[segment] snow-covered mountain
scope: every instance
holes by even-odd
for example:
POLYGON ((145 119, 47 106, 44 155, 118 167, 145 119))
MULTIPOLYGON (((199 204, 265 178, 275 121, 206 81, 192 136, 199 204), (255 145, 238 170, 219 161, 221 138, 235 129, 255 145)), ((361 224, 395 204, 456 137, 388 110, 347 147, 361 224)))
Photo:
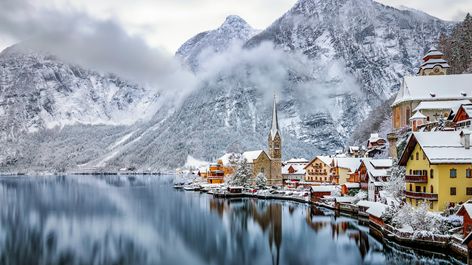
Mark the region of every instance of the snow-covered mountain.
POLYGON ((244 20, 238 16, 232 15, 227 17, 223 24, 218 29, 202 32, 198 34, 187 41, 180 47, 176 53, 186 63, 190 66, 192 70, 196 71, 198 70, 199 62, 206 59, 206 57, 216 52, 219 53, 226 51, 232 44, 240 43, 241 44, 245 42, 257 33, 258 31, 254 29, 244 20))
MULTIPOLYGON (((284 158, 295 156, 309 158, 316 154, 327 153, 343 147, 352 132, 375 106, 383 102, 397 91, 402 76, 413 72, 425 50, 437 42, 440 33, 449 31, 452 24, 421 13, 389 7, 370 0, 300 0, 296 5, 270 26, 258 34, 240 18, 231 15, 219 29, 198 34, 183 45, 177 53, 195 72, 201 82, 198 89, 188 96, 181 105, 170 113, 149 103, 157 94, 113 77, 101 75, 65 64, 47 57, 0 55, 0 85, 4 102, 15 102, 10 106, 2 105, 2 118, 15 120, 18 129, 39 132, 26 134, 15 152, 6 153, 0 162, 11 167, 29 166, 62 168, 85 167, 113 167, 135 166, 141 168, 175 167, 184 164, 188 155, 207 161, 221 155, 226 151, 266 149, 270 118, 270 109, 273 93, 277 94, 284 158), (154 111, 154 115, 149 121, 132 124, 135 120, 120 119, 120 115, 138 117, 154 111), (59 129, 41 130, 56 124, 76 124, 59 129)), ((4 122, 3 132, 10 131, 4 122)))

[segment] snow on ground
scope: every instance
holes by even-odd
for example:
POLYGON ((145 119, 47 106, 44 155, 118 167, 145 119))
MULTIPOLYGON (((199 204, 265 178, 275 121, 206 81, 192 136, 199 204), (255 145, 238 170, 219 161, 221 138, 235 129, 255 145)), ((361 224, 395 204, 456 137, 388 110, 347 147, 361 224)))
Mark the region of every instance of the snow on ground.
POLYGON ((204 161, 200 160, 197 159, 189 155, 188 154, 186 162, 184 166, 184 168, 197 168, 204 167, 208 166, 209 162, 204 161))

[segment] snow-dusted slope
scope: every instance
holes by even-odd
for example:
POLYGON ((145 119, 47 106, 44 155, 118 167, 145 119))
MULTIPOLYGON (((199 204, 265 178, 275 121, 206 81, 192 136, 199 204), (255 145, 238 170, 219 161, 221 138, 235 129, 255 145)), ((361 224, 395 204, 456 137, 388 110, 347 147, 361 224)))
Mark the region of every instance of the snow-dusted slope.
MULTIPOLYGON (((125 126, 66 126, 62 131, 52 130, 27 135, 24 145, 19 147, 19 156, 8 152, 7 164, 15 167, 33 164, 40 167, 70 168, 80 164, 84 167, 99 166, 117 168, 132 166, 143 169, 184 165, 188 155, 208 162, 228 151, 266 149, 270 118, 270 109, 273 92, 277 94, 284 158, 295 156, 311 157, 317 154, 332 152, 344 146, 354 128, 360 124, 372 108, 395 93, 403 75, 413 73, 424 51, 438 40, 439 33, 449 30, 451 24, 421 13, 396 9, 368 0, 300 0, 295 6, 265 30, 255 35, 253 30, 239 18, 231 17, 218 29, 200 34, 185 43, 177 53, 195 70, 201 83, 199 88, 186 98, 181 106, 170 113, 160 109, 149 122, 125 126), (243 46, 231 44, 248 40, 243 46), (38 155, 30 150, 40 150, 38 155)), ((117 96, 117 100, 105 100, 105 90, 97 96, 92 88, 89 76, 82 78, 66 65, 53 61, 50 67, 46 57, 38 62, 39 69, 66 69, 59 71, 48 70, 53 75, 35 69, 37 62, 28 63, 28 72, 20 72, 23 63, 7 62, 3 58, 0 79, 2 90, 15 91, 11 87, 25 86, 30 88, 1 98, 7 102, 12 98, 20 103, 8 108, 4 118, 18 120, 16 113, 28 113, 16 123, 24 130, 47 127, 48 122, 40 113, 48 112, 48 105, 59 107, 49 101, 65 103, 60 106, 77 106, 81 111, 71 116, 64 111, 51 111, 55 116, 50 121, 68 121, 89 119, 109 124, 116 122, 115 113, 142 113, 138 106, 153 96, 148 91, 119 82, 129 97, 117 96), (97 111, 87 112, 89 103, 97 111), (27 106, 35 111, 23 111, 22 106, 27 106)), ((101 87, 108 88, 113 79, 96 74, 95 80, 101 80, 101 87)))
POLYGON ((157 91, 143 88, 135 84, 125 81, 114 75, 104 75, 62 62, 51 56, 23 50, 14 46, 3 51, 0 55, 0 91, 1 95, 0 114, 1 140, 13 139, 25 132, 35 132, 42 129, 73 124, 80 124, 95 125, 99 124, 116 125, 129 125, 134 123, 139 119, 150 119, 156 110, 155 101, 158 95, 157 91))
POLYGON ((217 29, 200 33, 190 39, 181 46, 176 53, 176 55, 181 57, 194 71, 198 71, 199 61, 204 60, 213 53, 218 53, 226 51, 231 45, 242 44, 257 33, 258 31, 254 30, 247 22, 238 16, 232 15, 227 17, 223 24, 217 29))

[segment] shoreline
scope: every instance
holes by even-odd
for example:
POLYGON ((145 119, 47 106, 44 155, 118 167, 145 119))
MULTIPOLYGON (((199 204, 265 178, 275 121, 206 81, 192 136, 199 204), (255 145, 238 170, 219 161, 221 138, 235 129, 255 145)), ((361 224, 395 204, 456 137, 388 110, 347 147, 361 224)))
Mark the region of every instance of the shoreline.
MULTIPOLYGON (((368 218, 370 217, 361 215, 358 211, 354 211, 355 206, 349 205, 349 207, 334 207, 329 205, 300 198, 272 195, 260 195, 248 193, 242 193, 240 194, 209 194, 216 198, 228 199, 233 198, 254 198, 266 200, 279 200, 290 201, 312 205, 330 210, 357 220, 362 224, 368 226, 370 235, 371 235, 384 244, 396 244, 402 247, 406 247, 418 251, 431 254, 440 254, 454 259, 460 262, 467 264, 467 247, 462 244, 462 239, 449 235, 434 235, 430 238, 416 238, 403 236, 399 230, 387 224, 381 226, 368 218)), ((201 193, 208 193, 205 191, 197 191, 201 193)))

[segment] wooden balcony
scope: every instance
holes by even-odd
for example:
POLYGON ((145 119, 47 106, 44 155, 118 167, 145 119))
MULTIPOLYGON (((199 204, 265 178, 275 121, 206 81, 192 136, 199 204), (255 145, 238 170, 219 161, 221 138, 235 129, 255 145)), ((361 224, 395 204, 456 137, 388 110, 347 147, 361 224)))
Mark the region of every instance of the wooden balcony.
POLYGON ((438 199, 438 194, 429 193, 419 192, 406 191, 405 194, 407 198, 419 199, 423 199, 433 201, 437 201, 438 199))
POLYGON ((428 177, 425 175, 406 175, 405 177, 405 181, 409 183, 427 183, 428 181, 428 177))

